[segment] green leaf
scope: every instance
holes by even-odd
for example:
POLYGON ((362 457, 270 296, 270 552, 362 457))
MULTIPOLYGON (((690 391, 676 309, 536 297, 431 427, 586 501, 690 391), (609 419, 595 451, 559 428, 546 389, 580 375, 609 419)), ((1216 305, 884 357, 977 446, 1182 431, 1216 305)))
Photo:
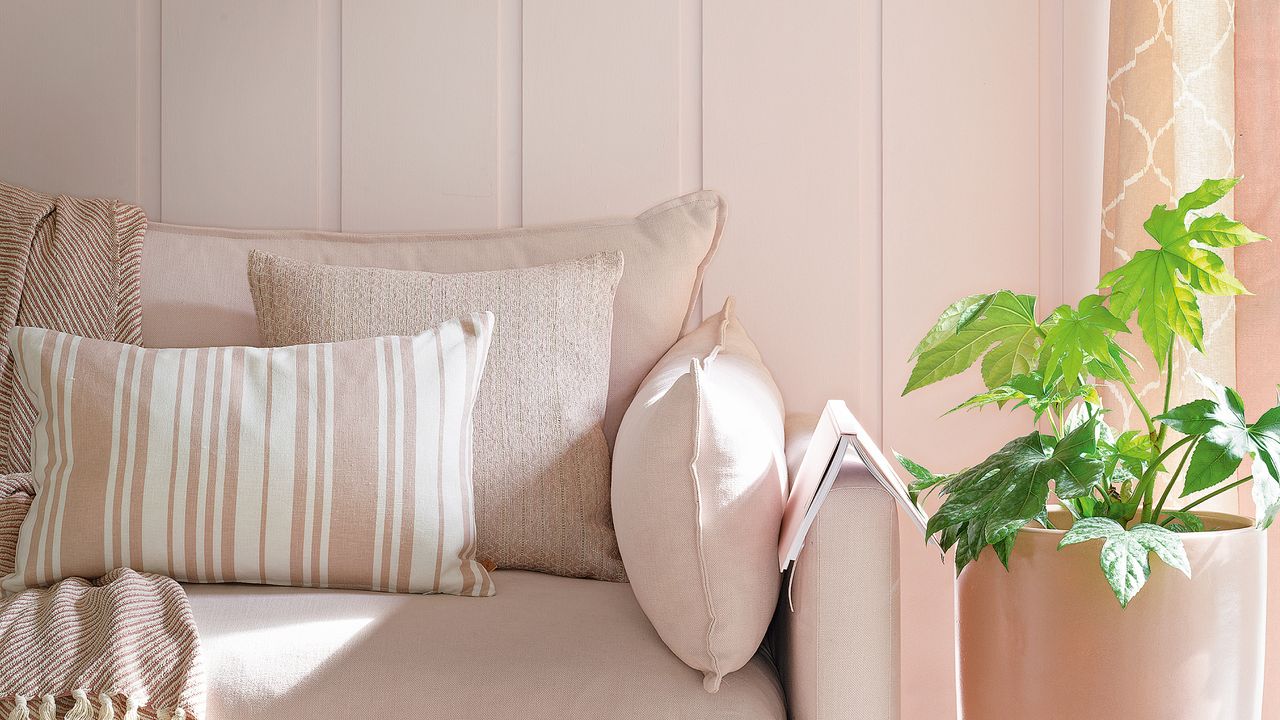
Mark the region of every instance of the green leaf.
POLYGON ((982 378, 989 388, 998 387, 1015 375, 1029 373, 1042 335, 1034 314, 1035 297, 1027 295, 1017 295, 1008 291, 1001 291, 992 295, 979 314, 956 326, 953 332, 939 340, 936 336, 918 356, 903 394, 907 393, 964 371, 982 357, 982 378))
POLYGON ((1168 253, 1162 250, 1139 250, 1129 262, 1103 276, 1100 287, 1111 288, 1110 307, 1114 315, 1126 321, 1136 309, 1143 337, 1157 359, 1158 366, 1162 367, 1175 333, 1182 336, 1198 349, 1202 347, 1203 325, 1198 304, 1193 292, 1184 285, 1168 253))
POLYGON ((1127 605, 1145 584, 1150 574, 1148 554, 1154 552, 1162 561, 1190 577, 1191 569, 1181 538, 1174 531, 1152 524, 1139 524, 1128 531, 1117 521, 1106 518, 1085 518, 1076 522, 1059 543, 1059 548, 1096 539, 1105 540, 1100 554, 1100 563, 1107 581, 1122 607, 1127 605))
POLYGON ((1058 545, 1059 549, 1066 546, 1101 538, 1105 539, 1124 532, 1123 526, 1111 519, 1099 517, 1090 517, 1077 520, 1066 533, 1058 545))
POLYGON ((1202 436, 1191 456, 1181 496, 1185 496, 1211 487, 1231 476, 1239 466, 1245 455, 1254 449, 1256 443, 1251 434, 1251 428, 1245 417, 1242 400, 1234 390, 1225 387, 1205 376, 1199 374, 1199 381, 1214 395, 1213 399, 1198 402, 1197 409, 1204 409, 1204 402, 1212 406, 1192 423, 1202 436))
POLYGON ((1106 578, 1121 606, 1125 607, 1142 588, 1150 574, 1148 551, 1135 538, 1123 533, 1106 540, 1100 553, 1100 563, 1106 578))
POLYGON ((1208 246, 1218 248, 1231 248, 1266 240, 1266 237, 1247 228, 1244 224, 1226 217, 1219 213, 1211 216, 1197 218, 1192 221, 1188 229, 1188 238, 1208 246))
POLYGON ((933 327, 917 345, 911 354, 909 359, 914 359, 923 353, 931 349, 955 334, 958 329, 980 314, 992 297, 992 294, 976 294, 965 297, 946 308, 933 327))
MULTIPOLYGON (((976 409, 994 404, 1001 407, 1010 402, 1016 402, 1015 407, 1027 406, 1031 409, 1037 422, 1049 408, 1055 405, 1064 405, 1078 398, 1084 399, 1089 403, 1097 404, 1098 400, 1096 390, 1092 385, 1078 385, 1066 391, 1062 391, 1060 382, 1045 382, 1039 372, 1034 371, 1027 374, 1014 376, 1005 384, 973 396, 945 413, 950 414, 961 410, 976 409)), ((1057 375, 1055 381, 1061 378, 1057 375)))
POLYGON ((1257 526, 1264 529, 1270 526, 1280 511, 1280 407, 1274 407, 1263 414, 1251 427, 1250 436, 1254 444, 1252 470, 1253 474, 1252 495, 1258 513, 1257 526))
POLYGON ((1055 484, 1054 492, 1061 498, 1069 499, 1090 494, 1102 479, 1101 472, 1104 463, 1097 455, 1097 439, 1096 418, 1091 417, 1089 421, 1070 431, 1057 444, 1049 461, 1055 484))
POLYGON ((1163 514, 1169 518, 1167 527, 1175 532, 1202 532, 1204 529, 1203 521, 1193 513, 1184 511, 1164 511, 1163 514))
POLYGON ((1191 574, 1190 564, 1181 539, 1177 533, 1158 525, 1147 523, 1142 523, 1130 529, 1127 534, 1133 537, 1145 548, 1154 553, 1166 564, 1178 570, 1189 578, 1191 574))
POLYGON ((1189 435, 1201 435, 1215 427, 1217 422, 1211 418, 1217 404, 1212 401, 1205 399, 1199 399, 1171 409, 1167 412, 1153 418, 1181 433, 1189 435))
POLYGON ((929 489, 944 481, 947 476, 936 475, 919 464, 895 451, 894 455, 898 462, 917 480, 908 487, 908 493, 912 501, 918 503, 920 493, 929 489))
POLYGON ((1070 383, 1074 383, 1084 367, 1091 360, 1104 365, 1112 365, 1114 360, 1111 348, 1114 344, 1113 338, 1116 333, 1128 333, 1127 325, 1111 313, 1103 304, 1103 298, 1098 295, 1089 295, 1081 300, 1076 310, 1064 305, 1055 310, 1050 321, 1043 324, 1046 328, 1044 342, 1040 351, 1041 371, 1046 376, 1051 376, 1060 370, 1064 378, 1070 383))
POLYGON ((1157 248, 1138 251, 1128 262, 1103 276, 1099 288, 1112 288, 1109 303, 1113 314, 1125 321, 1136 311, 1144 339, 1151 348, 1159 366, 1163 366, 1174 336, 1184 337, 1196 350, 1203 350, 1203 323, 1196 292, 1214 295, 1240 295, 1248 291, 1226 268, 1224 262, 1211 248, 1234 247, 1264 239, 1240 223, 1220 215, 1196 218, 1187 226, 1188 212, 1210 206, 1234 187, 1235 179, 1209 180, 1182 198, 1174 209, 1161 205, 1155 206, 1144 227, 1157 243, 1157 248))
POLYGON ((1190 494, 1207 489, 1230 477, 1240 465, 1247 450, 1248 444, 1244 434, 1220 427, 1206 435, 1193 451, 1181 496, 1185 497, 1190 494))
POLYGON ((1207 208, 1225 197, 1238 183, 1239 178, 1225 178, 1221 179, 1205 179, 1199 187, 1183 196, 1178 202, 1177 209, 1184 215, 1189 211, 1207 208))
POLYGON ((1094 445, 1094 427, 1086 425, 1072 432, 1049 451, 1045 445, 1046 436, 1035 432, 1010 442, 979 464, 948 477, 941 486, 945 500, 927 524, 927 535, 940 534, 939 546, 951 539, 955 544, 957 571, 978 556, 984 547, 1011 540, 1018 530, 1044 513, 1051 483, 1059 494, 1088 491, 1090 484, 1096 482, 1102 461, 1090 456, 1094 445))

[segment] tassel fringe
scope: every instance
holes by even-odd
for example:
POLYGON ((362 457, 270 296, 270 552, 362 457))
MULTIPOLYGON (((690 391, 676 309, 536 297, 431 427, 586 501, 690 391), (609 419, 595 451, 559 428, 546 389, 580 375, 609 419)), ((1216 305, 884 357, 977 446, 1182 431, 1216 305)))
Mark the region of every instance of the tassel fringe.
MULTIPOLYGON (((107 693, 99 694, 96 701, 97 711, 95 716, 94 709, 95 704, 86 691, 78 689, 71 692, 71 696, 74 700, 74 705, 62 715, 61 720, 116 720, 116 709, 111 695, 107 693)), ((33 716, 29 704, 34 699, 21 695, 13 695, 14 706, 3 720, 33 720, 33 716)), ((57 720, 57 698, 50 693, 39 697, 39 704, 35 711, 34 720, 57 720)), ((139 712, 143 703, 139 697, 128 697, 125 712, 120 720, 140 720, 139 712)), ((184 707, 179 707, 172 710, 160 709, 156 711, 158 720, 188 720, 188 715, 184 707)))
POLYGON ((74 705, 64 716, 64 720, 93 720, 93 710, 92 705, 85 691, 80 689, 73 691, 72 695, 75 701, 74 705))
POLYGON ((115 720, 114 704, 110 695, 105 693, 101 693, 98 698, 99 704, 99 710, 97 720, 115 720))
POLYGON ((14 698, 14 706, 5 720, 30 720, 30 716, 28 706, 28 697, 21 695, 16 695, 14 698))

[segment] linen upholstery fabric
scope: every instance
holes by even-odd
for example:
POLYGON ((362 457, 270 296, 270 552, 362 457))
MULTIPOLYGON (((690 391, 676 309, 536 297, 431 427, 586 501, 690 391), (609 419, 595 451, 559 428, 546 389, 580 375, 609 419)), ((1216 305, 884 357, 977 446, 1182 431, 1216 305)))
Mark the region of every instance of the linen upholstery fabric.
MULTIPOLYGON (((129 343, 139 342, 141 330, 140 269, 147 219, 140 207, 111 200, 47 195, 0 182, 0 338, 14 325, 34 325, 91 337, 129 343)), ((8 345, 0 341, 0 474, 28 471, 30 464, 28 449, 35 410, 17 387, 8 345)))
POLYGON ((615 305, 608 400, 604 430, 610 442, 636 389, 652 366, 678 338, 692 316, 705 269, 718 245, 727 213, 723 198, 711 191, 699 191, 662 203, 633 218, 615 218, 563 224, 473 232, 380 234, 333 233, 296 230, 234 230, 152 224, 142 260, 143 344, 159 347, 261 344, 244 271, 248 250, 257 249, 311 262, 451 273, 539 266, 607 251, 622 251, 627 265, 615 305))
POLYGON ((782 398, 758 351, 735 316, 731 297, 721 311, 673 346, 642 385, 623 422, 615 445, 612 501, 619 544, 638 601, 667 646, 688 665, 705 673, 706 690, 715 692, 723 676, 743 666, 754 655, 771 621, 778 593, 777 545, 786 489, 782 398))
POLYGON ((486 571, 475 561, 470 456, 471 413, 493 326, 493 314, 481 313, 450 321, 418 335, 276 349, 222 348, 153 350, 34 328, 14 328, 9 335, 22 385, 39 411, 32 442, 32 476, 39 491, 21 527, 15 571, 2 581, 8 592, 50 584, 68 577, 95 578, 122 566, 193 582, 241 582, 481 595, 494 592, 486 571))
MULTIPOLYGON (((807 535, 804 546, 792 570, 778 608, 773 637, 778 664, 793 720, 820 720, 831 717, 852 720, 880 720, 901 717, 901 656, 898 569, 899 538, 897 502, 857 460, 849 456, 807 535)), ((816 415, 788 416, 786 426, 788 467, 794 474, 819 420, 816 415)))
POLYGON ((480 558, 500 566, 609 580, 626 578, 612 528, 609 503, 610 457, 602 426, 609 375, 609 350, 615 290, 623 273, 623 257, 615 251, 544 266, 497 271, 448 274, 318 265, 254 251, 249 254, 249 281, 264 341, 273 346, 413 333, 457 314, 480 309, 492 310, 497 318, 489 359, 475 411, 475 489, 480 558))
POLYGON ((650 626, 627 585, 517 571, 498 571, 493 575, 502 592, 482 603, 454 597, 377 594, 298 588, 222 585, 186 586, 206 655, 210 720, 274 720, 278 718, 519 718, 523 720, 562 720, 566 718, 643 718, 655 720, 781 720, 787 717, 783 693, 771 663, 761 654, 727 679, 717 694, 703 692, 700 676, 673 656, 650 626))

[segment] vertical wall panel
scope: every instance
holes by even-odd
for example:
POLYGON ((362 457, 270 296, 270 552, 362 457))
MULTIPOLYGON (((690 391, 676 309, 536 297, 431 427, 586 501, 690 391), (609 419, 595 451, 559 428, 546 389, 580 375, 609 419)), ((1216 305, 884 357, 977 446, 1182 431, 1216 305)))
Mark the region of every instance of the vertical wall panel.
POLYGON ((1061 108, 1063 136, 1062 199, 1064 256, 1063 260, 1064 294, 1070 298, 1090 292, 1096 287, 1100 273, 1101 211, 1105 126, 1105 102, 1107 83, 1107 45, 1109 34, 1109 2, 1074 2, 1064 0, 1063 11, 1062 38, 1064 76, 1061 108))
MULTIPOLYGON (((1040 215, 1038 114, 1039 4, 1022 0, 987 0, 976 4, 934 0, 918 3, 884 2, 883 83, 884 443, 938 471, 952 471, 981 459, 1012 435, 1026 432, 1031 420, 1005 413, 960 413, 940 419, 939 415, 981 387, 976 371, 901 398, 911 349, 946 305, 965 294, 1002 289, 1038 292, 1040 215)), ((901 543, 904 719, 955 717, 952 568, 923 546, 914 528, 904 523, 901 543)))
POLYGON ((171 222, 241 226, 321 226, 320 109, 319 4, 306 0, 198 2, 194 0, 174 0, 163 4, 162 31, 162 219, 171 222))
POLYGON ((137 53, 139 48, 138 3, 120 0, 92 3, 57 0, 9 0, 0 7, 0 110, 0 178, 50 192, 108 196, 137 202, 141 197, 139 174, 137 53))
POLYGON ((415 0, 380 0, 343 3, 342 50, 342 216, 344 230, 395 230, 485 227, 499 224, 498 169, 498 73, 499 33, 497 0, 454 0, 426 3, 415 0))
POLYGON ((611 214, 631 214, 678 193, 680 185, 678 47, 679 2, 675 0, 526 0, 523 9, 523 222, 529 224, 611 214))
POLYGON ((877 425, 878 397, 866 404, 858 397, 859 359, 877 342, 875 327, 859 327, 859 289, 862 278, 878 275, 878 268, 859 266, 859 246, 879 239, 859 237, 859 215, 878 211, 859 202, 860 85, 857 36, 859 7, 871 3, 825 0, 798 5, 781 0, 746 4, 733 0, 705 0, 703 24, 704 184, 726 195, 730 217, 721 248, 708 273, 704 295, 705 313, 717 312, 727 295, 736 295, 739 312, 783 389, 789 411, 818 412, 827 398, 848 399, 855 412, 877 425))

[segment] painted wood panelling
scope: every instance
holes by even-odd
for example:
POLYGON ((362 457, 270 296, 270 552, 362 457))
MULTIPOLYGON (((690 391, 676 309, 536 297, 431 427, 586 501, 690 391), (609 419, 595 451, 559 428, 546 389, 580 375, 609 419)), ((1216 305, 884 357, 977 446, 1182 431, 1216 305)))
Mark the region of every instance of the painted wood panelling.
POLYGON ((867 338, 862 327, 851 331, 858 319, 859 287, 879 270, 859 264, 859 215, 876 210, 859 204, 859 45, 848 40, 858 26, 860 3, 841 0, 807 2, 802 9, 784 0, 746 4, 733 0, 705 0, 703 22, 703 150, 704 184, 726 195, 730 219, 718 254, 707 274, 703 303, 707 313, 718 311, 727 296, 736 295, 738 311, 783 388, 788 408, 812 410, 831 397, 849 398, 856 414, 878 416, 880 397, 858 398, 859 364, 867 338))
POLYGON ((45 191, 104 195, 134 200, 140 197, 138 162, 139 136, 137 124, 139 19, 137 2, 117 1, 87 4, 70 0, 9 0, 0 5, 0 108, 0 177, 45 191))
POLYGON ((306 0, 280 0, 264 3, 253 0, 229 0, 212 3, 195 0, 171 0, 162 6, 161 173, 163 218, 168 221, 193 224, 280 227, 315 227, 322 224, 320 105, 320 4, 306 0))
MULTIPOLYGON (((945 470, 973 461, 1021 423, 992 415, 937 416, 971 388, 955 382, 900 399, 910 349, 945 304, 965 293, 1004 287, 1043 294, 1042 309, 1087 290, 1096 279, 1108 3, 1055 0, 737 2, 733 0, 278 0, 274 1, 108 0, 99 3, 0 0, 0 63, 21 70, 0 76, 0 178, 52 191, 107 195, 140 201, 153 219, 185 223, 362 230, 435 229, 530 224, 636 212, 682 192, 708 186, 726 194, 730 209, 726 238, 705 282, 704 310, 713 314, 729 293, 777 376, 790 410, 816 412, 827 397, 843 397, 886 444, 945 470)), ((903 719, 921 720, 955 716, 951 571, 902 523, 903 719)))
POLYGON ((612 214, 631 214, 677 194, 680 188, 679 129, 679 2, 675 0, 527 0, 523 7, 523 223, 533 224, 612 214))
POLYGON ((342 4, 342 228, 363 231, 489 227, 499 225, 498 0, 453 0, 425 3, 414 0, 375 0, 342 4))
MULTIPOLYGON (((938 417, 980 388, 976 372, 899 398, 909 373, 907 359, 913 347, 947 304, 964 295, 1003 288, 1037 294, 1041 275, 1041 125, 1039 116, 1040 20, 1037 4, 1019 0, 973 3, 884 3, 883 110, 884 443, 942 473, 966 467, 998 447, 1001 439, 1026 432, 1028 420, 1007 414, 967 413, 938 417)), ((955 717, 955 695, 947 690, 954 675, 953 569, 922 543, 913 525, 902 523, 901 567, 904 718, 955 717)))

